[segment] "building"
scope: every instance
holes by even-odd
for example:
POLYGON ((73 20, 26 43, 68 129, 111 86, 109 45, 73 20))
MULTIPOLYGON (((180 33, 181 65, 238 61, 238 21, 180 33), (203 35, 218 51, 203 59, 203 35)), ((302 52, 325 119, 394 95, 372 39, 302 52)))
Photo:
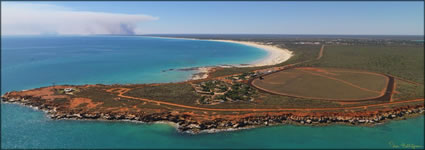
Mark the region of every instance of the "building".
POLYGON ((66 88, 65 87, 64 92, 72 92, 73 90, 73 88, 66 88))

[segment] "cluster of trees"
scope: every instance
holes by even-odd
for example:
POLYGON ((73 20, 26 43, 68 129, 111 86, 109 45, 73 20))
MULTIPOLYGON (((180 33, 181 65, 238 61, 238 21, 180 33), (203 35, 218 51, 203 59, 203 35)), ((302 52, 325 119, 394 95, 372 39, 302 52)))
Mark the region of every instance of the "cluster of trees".
POLYGON ((252 95, 254 94, 255 90, 251 87, 245 84, 240 83, 236 83, 231 86, 231 90, 227 91, 223 96, 224 98, 227 97, 233 100, 250 100, 252 95))
POLYGON ((223 92, 227 91, 227 88, 224 82, 220 81, 216 81, 214 80, 212 81, 207 81, 200 85, 200 86, 202 89, 202 91, 209 92, 211 92, 211 95, 214 95, 215 89, 218 89, 219 92, 223 92))
POLYGON ((202 87, 202 91, 206 92, 210 92, 210 94, 202 95, 200 98, 200 102, 204 104, 210 104, 213 100, 234 101, 241 101, 239 100, 246 101, 251 100, 252 95, 254 95, 255 91, 256 90, 246 84, 240 83, 234 83, 233 85, 227 84, 221 81, 206 81, 199 86, 202 87), (218 94, 215 92, 224 92, 224 94, 218 94))

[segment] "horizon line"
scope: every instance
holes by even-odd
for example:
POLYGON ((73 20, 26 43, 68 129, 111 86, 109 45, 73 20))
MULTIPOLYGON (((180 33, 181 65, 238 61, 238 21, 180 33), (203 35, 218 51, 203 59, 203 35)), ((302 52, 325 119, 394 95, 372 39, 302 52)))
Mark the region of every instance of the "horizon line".
POLYGON ((81 36, 100 35, 106 35, 125 36, 140 36, 159 35, 326 35, 347 36, 425 36, 425 35, 413 34, 278 34, 270 33, 272 34, 266 33, 150 33, 148 34, 3 34, 0 36, 69 36, 81 36))

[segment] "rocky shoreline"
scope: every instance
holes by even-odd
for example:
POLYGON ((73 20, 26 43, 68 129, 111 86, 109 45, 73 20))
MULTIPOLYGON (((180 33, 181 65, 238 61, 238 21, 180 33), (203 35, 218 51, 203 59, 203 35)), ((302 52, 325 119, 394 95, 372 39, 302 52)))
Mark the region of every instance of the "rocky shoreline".
POLYGON ((265 126, 284 124, 309 125, 318 126, 337 124, 353 125, 372 126, 377 124, 381 124, 389 120, 402 119, 422 115, 424 114, 424 105, 422 104, 411 106, 404 106, 389 110, 376 111, 365 113, 346 112, 342 113, 331 112, 319 113, 309 113, 302 115, 300 115, 294 112, 276 112, 271 114, 259 115, 255 115, 237 118, 229 120, 227 119, 217 118, 213 120, 196 120, 193 116, 185 114, 173 114, 169 112, 146 114, 142 112, 136 114, 128 113, 115 113, 93 112, 87 112, 75 110, 69 110, 65 107, 60 106, 51 102, 44 101, 43 99, 37 97, 25 96, 12 97, 2 96, 2 102, 20 104, 44 111, 51 119, 65 119, 88 120, 108 120, 127 121, 148 123, 163 122, 173 123, 178 131, 182 132, 195 134, 200 133, 211 133, 223 131, 230 131, 265 126))

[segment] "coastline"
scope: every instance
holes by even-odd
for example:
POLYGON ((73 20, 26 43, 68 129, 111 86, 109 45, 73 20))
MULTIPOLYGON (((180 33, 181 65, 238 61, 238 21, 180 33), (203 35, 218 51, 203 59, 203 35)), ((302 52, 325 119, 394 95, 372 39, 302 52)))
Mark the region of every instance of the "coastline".
MULTIPOLYGON (((134 114, 126 112, 91 112, 74 109, 63 109, 59 110, 58 103, 43 99, 35 94, 26 95, 24 94, 17 98, 12 96, 10 98, 2 99, 2 101, 8 102, 18 102, 21 104, 29 106, 33 108, 42 110, 48 114, 53 119, 101 120, 117 120, 148 123, 169 123, 173 126, 177 127, 179 131, 193 133, 230 131, 242 129, 273 125, 274 124, 286 124, 291 123, 303 125, 328 125, 333 124, 364 125, 368 126, 370 125, 381 124, 388 120, 400 118, 414 114, 423 114, 424 110, 423 105, 411 107, 404 107, 400 109, 390 108, 376 112, 372 112, 366 114, 362 113, 351 113, 344 110, 344 114, 340 114, 335 112, 320 114, 313 112, 307 115, 302 113, 282 113, 280 114, 274 113, 258 115, 254 114, 248 117, 243 117, 234 119, 220 120, 207 120, 212 122, 203 122, 203 118, 199 119, 199 116, 183 114, 159 113, 162 112, 147 114, 134 114), (198 120, 193 118, 198 117, 198 120)), ((200 70, 206 72, 218 66, 208 66, 204 67, 196 67, 180 70, 200 70)), ((223 67, 236 67, 229 65, 223 65, 223 67)), ((200 78, 204 77, 204 74, 199 74, 200 78)), ((120 85, 111 85, 116 86, 120 87, 120 85)), ((22 90, 25 91, 33 91, 31 90, 22 90)), ((87 105, 81 105, 85 107, 87 105)), ((4 94, 8 95, 9 93, 4 94)))
POLYGON ((279 64, 284 62, 288 60, 293 56, 293 52, 287 49, 282 48, 272 45, 267 45, 263 43, 247 41, 224 40, 210 39, 204 39, 188 38, 170 37, 148 36, 147 37, 159 38, 168 39, 175 39, 196 40, 202 40, 220 42, 239 44, 243 45, 257 48, 265 51, 268 53, 267 56, 259 60, 256 60, 245 65, 237 64, 239 65, 227 65, 229 64, 223 65, 213 66, 195 67, 193 67, 198 69, 197 73, 192 75, 192 77, 188 80, 195 80, 204 79, 208 77, 208 73, 210 72, 212 68, 217 67, 227 68, 232 67, 254 67, 269 66, 279 64))
POLYGON ((100 113, 78 112, 66 112, 58 111, 56 106, 45 105, 38 103, 32 103, 24 98, 22 96, 21 98, 3 99, 2 103, 19 105, 44 112, 46 116, 53 120, 77 120, 100 121, 109 121, 126 122, 152 124, 166 124, 173 127, 180 133, 197 134, 208 134, 212 133, 233 131, 249 129, 269 126, 284 125, 311 126, 321 126, 340 125, 355 126, 372 127, 384 124, 392 120, 402 120, 419 117, 424 115, 425 110, 423 105, 418 105, 411 107, 400 107, 393 110, 388 110, 380 112, 370 112, 371 114, 363 116, 362 115, 358 115, 354 112, 337 113, 333 114, 325 113, 328 116, 322 116, 325 114, 317 113, 298 115, 292 112, 280 113, 272 115, 267 113, 262 115, 244 117, 234 120, 223 119, 200 122, 192 120, 192 116, 171 115, 170 113, 157 113, 148 115, 144 115, 128 113, 100 113))
POLYGON ((244 45, 258 48, 264 50, 268 52, 268 54, 266 57, 259 60, 253 62, 248 65, 237 65, 234 67, 256 67, 274 65, 284 62, 288 60, 293 56, 293 52, 286 49, 280 48, 276 46, 270 45, 265 45, 264 43, 245 41, 244 41, 224 40, 209 40, 211 41, 224 42, 240 44, 244 45))

